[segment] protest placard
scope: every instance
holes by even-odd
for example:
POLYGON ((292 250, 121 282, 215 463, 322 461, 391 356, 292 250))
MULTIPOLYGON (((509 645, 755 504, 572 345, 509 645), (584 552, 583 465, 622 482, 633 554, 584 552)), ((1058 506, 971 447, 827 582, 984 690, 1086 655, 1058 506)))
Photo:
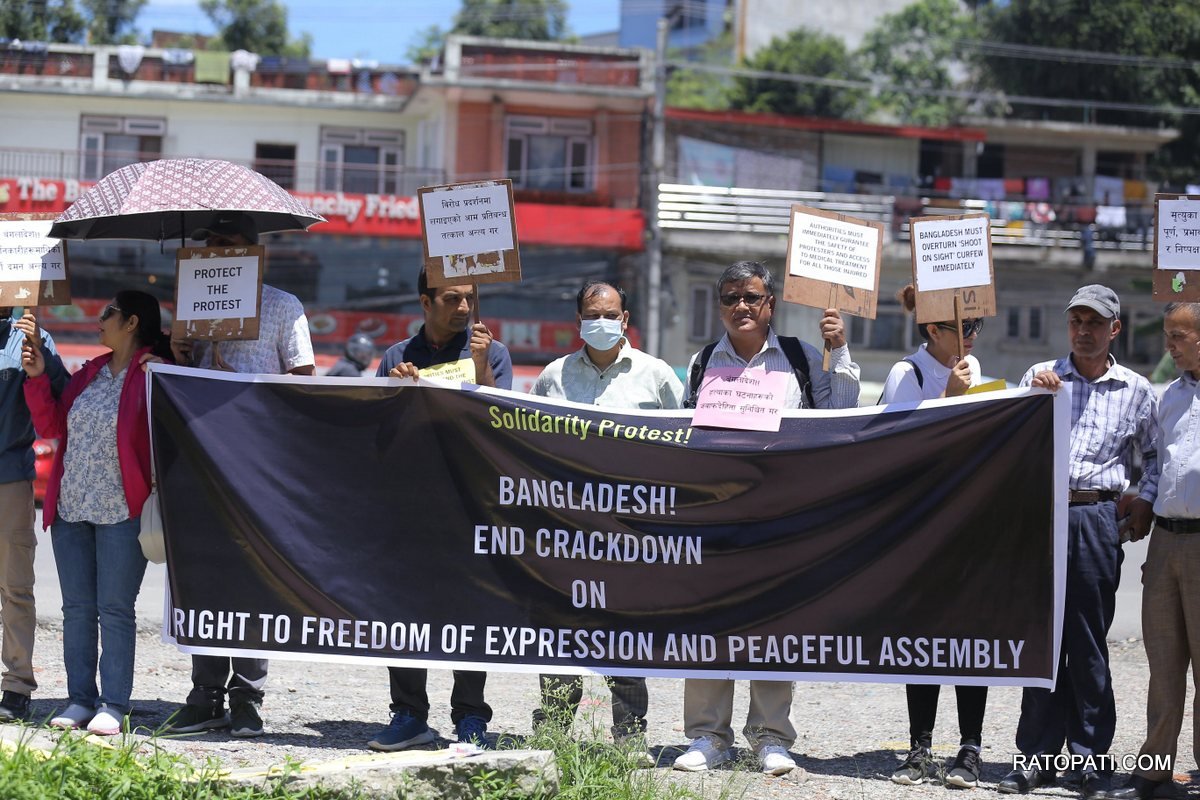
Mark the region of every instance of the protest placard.
POLYGON ((1200 262, 1200 195, 1155 194, 1155 225, 1153 288, 1153 297, 1158 300, 1195 302, 1200 300, 1200 262))
POLYGON ((13 214, 0 214, 0 306, 34 306, 69 305, 71 301, 67 249, 66 242, 47 236, 56 214, 17 213, 13 214))
POLYGON ((177 252, 177 270, 175 310, 172 332, 174 338, 217 341, 257 339, 259 334, 259 312, 261 303, 262 267, 265 251, 260 245, 224 247, 180 248, 177 252))
POLYGON ((697 394, 697 400, 692 422, 693 426, 702 426, 764 431, 778 431, 781 423, 781 412, 785 404, 788 373, 736 367, 710 367, 705 370, 703 380, 697 394))
MULTIPOLYGON (((821 309, 831 308, 869 319, 875 319, 883 241, 883 223, 862 220, 846 215, 793 204, 789 230, 787 264, 784 285, 784 297, 786 301, 821 309)), ((823 368, 829 370, 827 346, 823 368)))
POLYGON ((436 287, 467 283, 513 282, 521 279, 511 180, 504 179, 419 188, 418 196, 421 213, 424 260, 429 287, 436 287))

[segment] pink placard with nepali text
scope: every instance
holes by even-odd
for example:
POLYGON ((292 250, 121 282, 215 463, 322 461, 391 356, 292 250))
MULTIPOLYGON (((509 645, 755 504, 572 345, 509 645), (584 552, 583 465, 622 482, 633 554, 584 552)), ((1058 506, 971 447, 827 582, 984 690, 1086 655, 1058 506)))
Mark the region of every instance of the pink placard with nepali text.
POLYGON ((781 411, 785 406, 788 372, 769 372, 762 368, 707 367, 697 397, 697 402, 692 421, 693 426, 704 426, 776 432, 780 429, 781 411))

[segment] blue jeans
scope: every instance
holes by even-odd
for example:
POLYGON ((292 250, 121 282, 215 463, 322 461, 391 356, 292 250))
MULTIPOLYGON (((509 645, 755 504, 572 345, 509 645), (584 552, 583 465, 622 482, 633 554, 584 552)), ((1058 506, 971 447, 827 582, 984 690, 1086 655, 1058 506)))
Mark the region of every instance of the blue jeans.
POLYGON ((140 519, 134 518, 113 524, 94 524, 87 522, 67 522, 58 517, 51 526, 52 542, 63 600, 63 646, 69 701, 92 709, 103 703, 121 714, 129 713, 132 688, 136 634, 135 603, 147 564, 139 543, 140 519), (98 691, 96 679, 98 646, 102 639, 103 650, 99 657, 99 672, 103 693, 98 691))

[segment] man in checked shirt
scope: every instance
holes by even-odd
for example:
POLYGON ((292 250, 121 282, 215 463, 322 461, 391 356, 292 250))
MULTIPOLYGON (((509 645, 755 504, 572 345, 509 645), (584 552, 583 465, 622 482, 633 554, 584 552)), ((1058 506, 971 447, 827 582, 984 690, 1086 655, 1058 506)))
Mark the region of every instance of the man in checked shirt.
MULTIPOLYGON (((1069 754, 1081 758, 1080 781, 1084 800, 1106 798, 1112 780, 1105 758, 1115 733, 1115 707, 1105 638, 1113 619, 1122 556, 1117 504, 1128 484, 1128 473, 1135 451, 1143 454, 1144 470, 1138 496, 1127 505, 1132 538, 1144 536, 1151 524, 1154 487, 1146 483, 1157 462, 1154 428, 1156 400, 1148 380, 1116 363, 1109 346, 1121 330, 1119 297, 1110 288, 1096 284, 1080 287, 1066 309, 1072 354, 1065 358, 1033 365, 1020 384, 1054 390, 1069 384, 1072 390, 1066 585, 1062 646, 1055 689, 1025 688, 1015 744, 1024 756, 1054 757, 1066 743, 1069 754)), ((1000 792, 1021 794, 1056 781, 1054 769, 1043 764, 1014 770, 997 785, 1000 792)))

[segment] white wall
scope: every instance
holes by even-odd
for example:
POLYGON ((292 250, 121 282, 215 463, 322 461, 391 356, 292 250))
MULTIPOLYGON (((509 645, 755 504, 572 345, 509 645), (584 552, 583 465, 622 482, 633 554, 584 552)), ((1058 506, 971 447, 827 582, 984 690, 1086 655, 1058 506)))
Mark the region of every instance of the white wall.
POLYGON ((864 36, 877 22, 879 18, 887 14, 894 14, 910 4, 913 0, 838 0, 834 3, 823 0, 738 0, 746 5, 744 11, 739 9, 738 20, 745 23, 744 37, 738 37, 744 44, 746 58, 752 55, 776 37, 782 37, 795 28, 805 27, 842 38, 849 50, 857 49, 864 36))

